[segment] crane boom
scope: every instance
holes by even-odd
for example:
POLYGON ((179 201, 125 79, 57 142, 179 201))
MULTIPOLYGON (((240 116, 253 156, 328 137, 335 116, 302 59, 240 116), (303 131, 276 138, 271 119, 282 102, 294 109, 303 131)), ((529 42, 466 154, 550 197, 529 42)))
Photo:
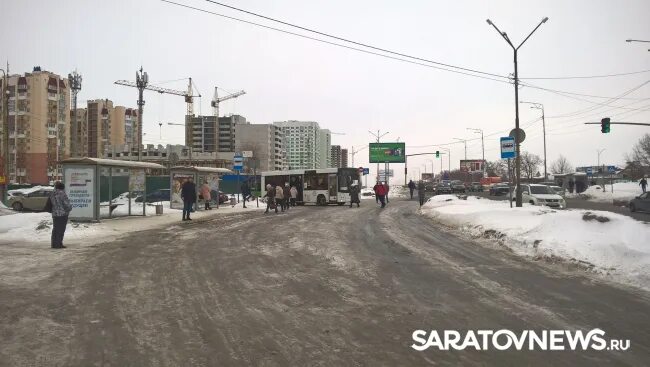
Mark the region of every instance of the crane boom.
POLYGON ((225 96, 223 97, 218 97, 218 89, 219 88, 215 87, 214 95, 212 101, 211 100, 211 105, 213 108, 213 112, 214 116, 219 117, 219 103, 233 98, 236 98, 242 95, 246 94, 246 92, 242 90, 225 96))
MULTIPOLYGON (((165 88, 160 87, 152 85, 147 85, 144 89, 148 90, 155 91, 162 94, 170 94, 182 96, 187 97, 200 97, 200 95, 192 95, 187 92, 189 91, 182 91, 165 88)), ((137 84, 135 82, 124 80, 119 80, 114 82, 114 84, 132 87, 137 88, 137 84)))

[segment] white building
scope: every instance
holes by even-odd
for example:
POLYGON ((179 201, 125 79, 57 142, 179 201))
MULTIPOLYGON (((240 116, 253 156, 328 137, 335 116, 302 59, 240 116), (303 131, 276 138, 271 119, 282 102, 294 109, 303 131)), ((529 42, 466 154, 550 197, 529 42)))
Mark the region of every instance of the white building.
POLYGON ((287 164, 289 169, 305 169, 326 168, 331 165, 330 147, 331 143, 331 134, 329 130, 325 129, 320 129, 319 123, 312 121, 302 121, 288 120, 290 121, 274 122, 275 125, 281 128, 284 135, 287 164))
POLYGON ((287 170, 286 155, 284 145, 284 135, 281 128, 272 124, 237 124, 235 128, 235 152, 242 152, 248 151, 252 153, 252 157, 244 159, 245 172, 249 172, 253 170, 258 172, 262 171, 283 170, 287 170))

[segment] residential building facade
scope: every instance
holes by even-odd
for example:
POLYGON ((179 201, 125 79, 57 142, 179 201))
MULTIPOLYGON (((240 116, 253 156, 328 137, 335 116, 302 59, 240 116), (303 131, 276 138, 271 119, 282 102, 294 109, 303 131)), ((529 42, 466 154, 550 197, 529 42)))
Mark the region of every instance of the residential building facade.
POLYGON ((245 158, 245 172, 255 172, 279 170, 284 170, 288 168, 286 157, 286 153, 284 145, 285 139, 281 128, 272 124, 239 124, 236 126, 235 143, 235 152, 241 152, 248 151, 252 152, 253 157, 245 158))
POLYGON ((186 128, 185 145, 192 148, 195 152, 235 152, 235 127, 240 124, 247 124, 246 120, 243 116, 237 115, 218 117, 212 116, 186 116, 186 128))
MULTIPOLYGON (((77 141, 71 141, 71 156, 94 157, 98 158, 102 156, 107 147, 126 144, 133 143, 133 127, 137 117, 137 110, 121 106, 114 106, 112 101, 107 99, 87 100, 87 108, 78 108, 76 112, 77 141), (129 125, 127 134, 127 120, 129 125)), ((75 118, 73 113, 71 119, 75 118)))
POLYGON ((329 130, 321 129, 318 123, 313 121, 302 121, 288 120, 290 121, 274 122, 282 131, 284 136, 284 144, 286 153, 288 169, 304 169, 327 168, 331 163, 331 154, 330 150, 331 140, 331 135, 329 130))
POLYGON ((341 146, 339 145, 332 145, 330 151, 330 155, 331 167, 335 167, 340 168, 341 166, 341 146))
POLYGON ((337 167, 343 168, 347 168, 348 166, 348 149, 343 148, 341 149, 340 162, 340 166, 337 167))
MULTIPOLYGON (((193 166, 224 168, 232 169, 233 152, 196 152, 183 145, 158 145, 148 144, 143 147, 141 161, 161 164, 166 168, 177 166, 193 166)), ((115 146, 106 147, 103 156, 104 158, 113 159, 138 161, 138 154, 132 145, 117 145, 115 146)))
MULTIPOLYGON (((70 93, 67 79, 53 73, 43 70, 39 67, 35 67, 33 72, 20 75, 8 75, 7 84, 9 93, 8 110, 9 115, 8 124, 3 120, 0 124, 1 129, 8 125, 9 151, 8 182, 15 183, 49 184, 54 181, 62 179, 62 170, 58 162, 63 159, 68 158, 70 154, 70 93)), ((1 113, 0 121, 6 114, 1 113)))

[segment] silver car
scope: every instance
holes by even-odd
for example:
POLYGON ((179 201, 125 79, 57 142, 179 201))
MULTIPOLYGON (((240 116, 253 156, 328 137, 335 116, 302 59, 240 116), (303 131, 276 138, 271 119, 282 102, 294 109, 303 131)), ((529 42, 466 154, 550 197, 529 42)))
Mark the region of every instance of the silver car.
POLYGON ((43 211, 47 202, 48 197, 52 192, 52 188, 41 188, 37 190, 31 191, 26 193, 18 192, 13 194, 8 200, 9 206, 13 209, 17 211, 30 210, 39 211, 43 211))
POLYGON ((650 193, 646 192, 638 196, 630 201, 629 207, 631 212, 640 211, 650 212, 650 193))

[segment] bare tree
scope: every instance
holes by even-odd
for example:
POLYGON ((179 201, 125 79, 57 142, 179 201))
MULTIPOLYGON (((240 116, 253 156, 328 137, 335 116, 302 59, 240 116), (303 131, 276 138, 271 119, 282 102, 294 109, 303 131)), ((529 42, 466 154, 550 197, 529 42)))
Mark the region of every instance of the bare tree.
POLYGON ((506 178, 508 175, 507 160, 501 159, 503 160, 489 161, 486 162, 486 172, 489 177, 497 177, 506 178))
POLYGON ((567 158, 562 155, 560 155, 551 165, 551 172, 555 174, 561 174, 573 172, 574 170, 573 166, 568 162, 567 158))
POLYGON ((538 155, 532 154, 528 152, 523 152, 521 155, 521 168, 526 178, 530 180, 534 177, 536 177, 537 171, 538 173, 538 168, 543 161, 538 155))
POLYGON ((637 162, 643 166, 650 166, 650 134, 646 134, 640 138, 638 142, 634 146, 631 155, 627 157, 627 162, 637 162))

